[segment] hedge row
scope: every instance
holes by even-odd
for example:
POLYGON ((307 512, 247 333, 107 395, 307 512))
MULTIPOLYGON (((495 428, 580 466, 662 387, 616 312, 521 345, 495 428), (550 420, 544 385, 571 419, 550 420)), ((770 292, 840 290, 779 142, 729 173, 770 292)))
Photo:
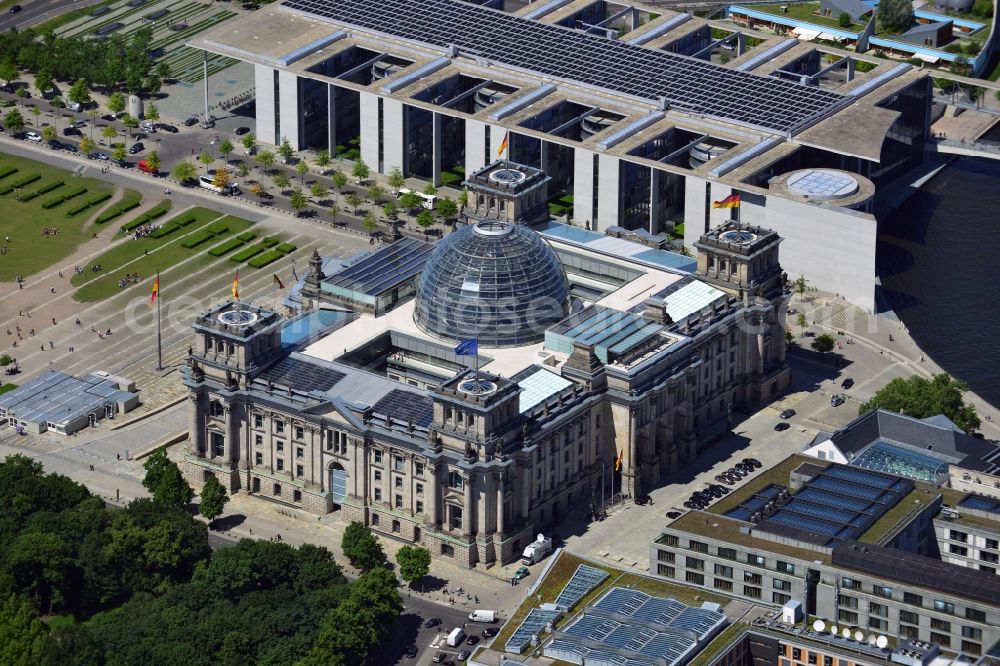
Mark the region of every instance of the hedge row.
POLYGON ((284 254, 289 254, 298 248, 293 244, 288 242, 283 242, 276 246, 276 250, 284 254))
POLYGON ((11 166, 7 166, 0 169, 0 179, 5 178, 17 172, 19 170, 16 168, 11 166))
POLYGON ((54 181, 43 186, 38 188, 35 193, 38 195, 46 194, 64 185, 64 181, 58 180, 60 181, 54 181))
POLYGON ((12 188, 21 188, 41 178, 41 174, 30 174, 25 176, 18 180, 11 183, 12 188))
POLYGON ((261 268, 285 256, 283 253, 277 250, 269 250, 252 259, 248 263, 249 266, 255 268, 261 268))
MULTIPOLYGON (((142 215, 127 223, 120 228, 123 234, 127 233, 164 215, 169 209, 167 202, 163 202, 142 215)), ((154 235, 153 237, 159 237, 154 235)))
POLYGON ((88 209, 91 205, 87 202, 78 205, 67 210, 67 216, 74 216, 88 209))
POLYGON ((23 202, 27 202, 39 196, 39 193, 36 191, 32 191, 19 196, 19 201, 23 202))
POLYGON ((224 233, 228 231, 228 226, 225 222, 220 220, 210 225, 205 229, 215 235, 224 233))
POLYGON ((110 192, 106 192, 97 195, 85 202, 67 210, 67 215, 72 216, 76 215, 111 198, 112 194, 110 192))
POLYGON ((242 263, 263 252, 267 249, 264 245, 258 244, 246 248, 231 257, 230 260, 238 263, 242 263))
POLYGON ((171 222, 150 233, 148 237, 156 239, 162 238, 180 229, 180 226, 173 222, 171 222))
POLYGON ((129 202, 121 202, 98 216, 94 221, 98 224, 102 224, 131 210, 141 204, 141 199, 129 202))
POLYGON ((280 239, 276 237, 270 236, 272 237, 266 237, 261 240, 260 244, 266 248, 272 248, 280 243, 280 239))
POLYGON ((190 235, 181 244, 182 247, 189 249, 193 248, 215 237, 215 234, 206 229, 190 235))
POLYGON ((3 186, 5 187, 0 187, 0 195, 6 195, 13 191, 13 187, 11 186, 3 186))
POLYGON ((236 238, 243 242, 250 242, 256 238, 256 233, 251 231, 247 231, 237 235, 236 238))
POLYGON ((243 245, 245 243, 238 237, 228 240, 208 250, 208 254, 211 256, 218 257, 223 255, 243 245))

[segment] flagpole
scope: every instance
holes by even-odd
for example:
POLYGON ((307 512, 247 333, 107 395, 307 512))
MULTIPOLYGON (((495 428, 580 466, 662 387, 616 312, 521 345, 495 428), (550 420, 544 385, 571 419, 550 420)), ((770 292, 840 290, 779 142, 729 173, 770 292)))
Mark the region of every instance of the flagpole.
POLYGON ((157 286, 156 302, 157 330, 157 340, 158 362, 157 371, 163 370, 162 357, 161 321, 161 315, 160 304, 161 298, 159 292, 159 274, 157 270, 156 282, 157 286))

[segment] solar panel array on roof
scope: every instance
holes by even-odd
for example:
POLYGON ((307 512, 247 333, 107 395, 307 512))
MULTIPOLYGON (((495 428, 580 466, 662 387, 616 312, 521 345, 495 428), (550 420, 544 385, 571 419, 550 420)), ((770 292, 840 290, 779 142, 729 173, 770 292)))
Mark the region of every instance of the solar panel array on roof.
POLYGON ((506 652, 521 653, 530 643, 532 638, 538 635, 547 624, 553 621, 561 615, 560 611, 552 610, 532 609, 508 640, 504 648, 506 652))
POLYGON ((407 422, 412 421, 416 426, 423 427, 429 426, 433 419, 433 401, 430 397, 399 389, 394 389, 373 405, 373 412, 391 417, 398 422, 407 422))
MULTIPOLYGON (((758 523, 756 530, 783 535, 826 547, 833 547, 841 541, 858 537, 914 487, 911 480, 844 465, 832 465, 813 477, 797 493, 758 523)), ((749 521, 757 508, 751 508, 746 501, 741 506, 727 513, 728 517, 749 521)))
POLYGON ((323 290, 333 293, 342 293, 349 296, 351 291, 373 297, 384 292, 420 273, 431 253, 433 246, 429 243, 415 239, 404 238, 369 255, 323 281, 323 290))
POLYGON ((555 604, 566 609, 570 609, 581 599, 592 590, 602 583, 608 576, 607 572, 601 569, 581 564, 556 599, 555 604))
POLYGON ((666 329, 662 326, 651 322, 634 313, 625 312, 598 305, 591 305, 583 310, 564 319, 545 332, 546 348, 563 353, 572 353, 574 340, 594 346, 595 355, 604 363, 612 362, 622 355, 666 329))
POLYGON ((842 95, 817 87, 809 87, 793 82, 736 71, 701 60, 599 37, 454 0, 383 0, 375 4, 367 0, 286 0, 284 6, 344 25, 444 50, 456 45, 460 52, 561 80, 566 80, 655 102, 663 98, 672 107, 770 129, 782 133, 791 131, 808 119, 822 115, 844 99, 842 95))
POLYGON ((308 392, 315 391, 327 391, 346 376, 344 373, 291 356, 285 358, 276 365, 262 373, 259 377, 260 380, 291 388, 298 391, 308 392))

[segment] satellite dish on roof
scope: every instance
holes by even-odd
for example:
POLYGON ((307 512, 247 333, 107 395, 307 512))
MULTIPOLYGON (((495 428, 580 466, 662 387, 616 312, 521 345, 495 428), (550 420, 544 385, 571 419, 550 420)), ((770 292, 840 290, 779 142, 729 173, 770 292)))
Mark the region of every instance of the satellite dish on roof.
POLYGON ((824 621, 820 619, 816 619, 813 624, 813 629, 817 632, 822 632, 825 630, 826 626, 824 621))
POLYGON ((876 646, 881 649, 885 649, 887 647, 888 643, 887 637, 883 635, 879 635, 876 639, 876 646))
POLYGON ((864 634, 862 631, 858 630, 854 632, 854 639, 858 642, 863 642, 864 638, 864 634))
POLYGON ((851 634, 850 629, 845 627, 842 631, 842 634, 845 639, 849 639, 851 634))
POLYGON ((867 641, 871 646, 875 646, 876 644, 876 636, 874 635, 869 635, 867 639, 867 641))
POLYGON ((830 633, 835 636, 839 634, 839 629, 836 625, 832 625, 830 628, 830 633))

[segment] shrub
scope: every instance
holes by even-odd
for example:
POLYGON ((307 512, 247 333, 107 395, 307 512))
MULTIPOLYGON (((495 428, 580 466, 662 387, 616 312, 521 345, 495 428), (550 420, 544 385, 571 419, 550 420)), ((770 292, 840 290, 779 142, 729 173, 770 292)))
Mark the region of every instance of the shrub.
POLYGON ((21 188, 41 178, 40 174, 29 174, 14 182, 10 185, 14 188, 21 188))
POLYGON ((263 252, 267 249, 265 246, 259 244, 253 246, 247 247, 231 257, 230 260, 238 263, 242 263, 263 252))
POLYGON ((38 188, 35 192, 39 195, 48 193, 64 185, 64 182, 60 180, 61 181, 55 181, 38 188))
POLYGON ((204 231, 197 232, 191 235, 182 242, 181 246, 188 249, 193 248, 213 238, 214 234, 208 230, 202 230, 204 231))
POLYGON ((0 179, 5 178, 17 172, 19 170, 16 168, 11 166, 7 166, 0 169, 0 179))
POLYGON ((208 226, 206 230, 215 235, 224 233, 228 231, 228 225, 223 221, 218 221, 208 226))
POLYGON ((193 215, 188 215, 181 218, 175 220, 175 223, 180 226, 186 226, 196 221, 196 217, 192 214, 193 215))
POLYGON ((60 195, 42 202, 41 206, 44 209, 50 209, 55 207, 59 205, 65 201, 65 197, 60 195))
POLYGON ((97 195, 88 200, 88 206, 94 206, 104 202, 112 197, 112 193, 106 192, 97 195))
POLYGON ((221 256, 244 244, 244 242, 238 238, 233 238, 212 248, 208 251, 208 255, 217 257, 221 256))
POLYGON ((271 248, 279 244, 280 240, 276 237, 266 237, 261 240, 260 244, 266 248, 271 248))
POLYGON ((4 195, 8 194, 13 191, 13 187, 11 186, 8 186, 0 188, 0 195, 4 195))
POLYGON ((80 204, 75 207, 71 208, 67 211, 67 216, 73 216, 78 214, 90 208, 90 203, 85 202, 80 204))
POLYGON ((284 256, 284 254, 277 250, 270 250, 252 259, 248 263, 248 265, 254 268, 261 268, 271 263, 284 256))
POLYGON ((87 188, 83 186, 79 186, 69 190, 62 194, 63 200, 68 200, 86 193, 87 192, 87 188))
POLYGON ((181 228, 179 226, 173 223, 169 223, 152 232, 148 235, 152 238, 161 238, 172 233, 181 228))
POLYGON ((20 195, 19 200, 22 202, 27 202, 39 196, 39 191, 34 191, 30 192, 20 195))
POLYGON ((94 221, 98 224, 102 224, 123 214, 134 208, 139 206, 141 202, 138 200, 128 202, 122 202, 98 216, 94 221))
POLYGON ((241 241, 246 242, 250 242, 256 238, 256 233, 251 231, 247 231, 240 234, 236 237, 241 241))

